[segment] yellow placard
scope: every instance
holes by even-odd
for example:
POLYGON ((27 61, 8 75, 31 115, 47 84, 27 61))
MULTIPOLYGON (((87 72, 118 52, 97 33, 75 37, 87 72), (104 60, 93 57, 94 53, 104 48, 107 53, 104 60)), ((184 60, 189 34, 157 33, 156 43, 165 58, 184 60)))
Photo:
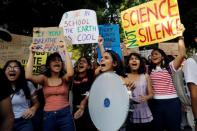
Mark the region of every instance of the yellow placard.
POLYGON ((183 32, 179 30, 180 23, 181 25, 180 19, 177 0, 155 0, 140 5, 126 10, 121 12, 122 28, 123 26, 125 36, 127 40, 127 48, 130 48, 138 46, 144 46, 156 43, 161 42, 175 38, 181 34, 183 32))

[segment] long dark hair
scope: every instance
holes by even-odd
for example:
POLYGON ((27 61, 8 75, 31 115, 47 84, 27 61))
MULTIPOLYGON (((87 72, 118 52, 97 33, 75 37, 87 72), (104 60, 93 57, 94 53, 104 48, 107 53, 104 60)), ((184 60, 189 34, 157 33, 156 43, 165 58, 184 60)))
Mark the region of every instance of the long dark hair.
POLYGON ((30 91, 28 86, 27 79, 25 77, 25 72, 24 68, 20 62, 16 60, 11 60, 7 61, 3 68, 4 74, 7 67, 8 67, 10 63, 16 63, 18 66, 20 70, 20 74, 17 80, 14 82, 16 90, 14 91, 17 92, 21 89, 22 89, 25 95, 26 99, 30 99, 31 98, 30 91))
POLYGON ((112 58, 114 64, 115 63, 118 65, 116 66, 115 66, 114 70, 116 73, 117 74, 121 76, 126 77, 125 70, 124 69, 123 62, 122 62, 120 57, 115 51, 111 50, 106 50, 105 52, 109 53, 112 58))
POLYGON ((132 55, 133 56, 134 56, 138 58, 140 62, 139 68, 137 72, 139 73, 137 74, 143 74, 147 71, 146 70, 145 64, 141 56, 137 53, 132 53, 128 56, 127 65, 128 63, 127 68, 127 72, 129 72, 130 73, 132 69, 131 69, 129 65, 129 61, 132 55))
MULTIPOLYGON (((87 76, 89 80, 93 81, 94 79, 94 73, 91 67, 92 63, 91 65, 91 59, 89 57, 85 56, 81 56, 77 61, 76 63, 76 67, 75 67, 76 69, 78 65, 80 60, 83 58, 85 58, 87 62, 90 67, 91 68, 87 69, 87 76)), ((75 69, 75 73, 73 74, 75 74, 75 78, 78 78, 78 74, 79 74, 75 69)))
POLYGON ((62 68, 59 74, 59 77, 62 77, 65 73, 63 61, 59 53, 57 52, 50 54, 47 58, 45 68, 46 66, 46 71, 44 73, 45 76, 50 77, 51 77, 51 74, 50 63, 52 60, 52 59, 56 58, 60 58, 60 59, 62 63, 62 68))
MULTIPOLYGON (((7 78, 3 70, 1 68, 0 71, 0 81, 3 88, 9 88, 10 88, 11 91, 11 85, 11 84, 7 78)), ((9 90, 9 89, 8 89, 8 90, 9 90)))
MULTIPOLYGON (((170 61, 166 54, 163 50, 158 48, 154 48, 152 52, 157 51, 159 52, 164 59, 163 60, 161 63, 161 68, 163 68, 164 70, 164 68, 171 74, 170 66, 169 65, 170 61)), ((156 69, 156 64, 155 64, 151 61, 150 65, 148 70, 149 74, 151 73, 152 69, 156 69)))

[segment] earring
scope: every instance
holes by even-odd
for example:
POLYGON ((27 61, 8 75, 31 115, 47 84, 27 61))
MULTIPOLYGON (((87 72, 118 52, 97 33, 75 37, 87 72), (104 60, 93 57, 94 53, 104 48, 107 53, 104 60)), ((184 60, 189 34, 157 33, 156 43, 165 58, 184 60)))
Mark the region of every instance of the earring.
POLYGON ((163 59, 162 61, 162 65, 165 65, 165 61, 163 59))

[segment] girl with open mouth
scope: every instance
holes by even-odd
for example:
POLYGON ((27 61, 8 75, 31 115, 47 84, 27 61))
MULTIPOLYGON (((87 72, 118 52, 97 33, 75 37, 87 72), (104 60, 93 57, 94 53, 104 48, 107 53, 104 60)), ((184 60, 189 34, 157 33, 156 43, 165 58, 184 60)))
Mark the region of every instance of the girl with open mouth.
POLYGON ((32 83, 25 78, 25 73, 24 69, 19 61, 15 60, 9 60, 5 65, 3 69, 8 79, 11 84, 12 88, 14 92, 12 93, 10 97, 11 97, 12 108, 13 110, 15 120, 14 121, 14 125, 13 130, 15 131, 24 130, 33 131, 33 127, 31 119, 35 114, 39 106, 38 98, 37 97, 36 93, 36 89, 32 83))
POLYGON ((59 53, 57 52, 53 53, 47 57, 46 63, 45 68, 46 66, 46 71, 42 74, 38 75, 34 75, 33 73, 33 69, 34 53, 36 53, 32 51, 32 47, 30 45, 30 53, 27 65, 26 72, 26 77, 36 83, 42 85, 45 101, 44 110, 43 127, 43 131, 53 131, 57 130, 62 131, 68 130, 69 131, 73 131, 75 130, 74 123, 70 108, 69 99, 69 83, 71 80, 73 76, 74 72, 72 65, 72 63, 69 55, 67 51, 67 47, 64 47, 65 57, 65 61, 63 61, 59 53))
POLYGON ((130 82, 134 83, 132 89, 133 87, 132 94, 132 99, 136 102, 138 102, 133 106, 135 107, 132 113, 129 117, 129 121, 127 125, 127 130, 141 131, 146 130, 152 130, 151 127, 151 122, 153 119, 153 118, 152 114, 148 105, 148 100, 152 98, 153 96, 152 86, 149 75, 147 74, 146 73, 146 69, 145 64, 143 61, 143 60, 139 54, 135 53, 131 53, 128 58, 129 58, 127 64, 128 62, 128 70, 127 77, 130 81, 130 82))

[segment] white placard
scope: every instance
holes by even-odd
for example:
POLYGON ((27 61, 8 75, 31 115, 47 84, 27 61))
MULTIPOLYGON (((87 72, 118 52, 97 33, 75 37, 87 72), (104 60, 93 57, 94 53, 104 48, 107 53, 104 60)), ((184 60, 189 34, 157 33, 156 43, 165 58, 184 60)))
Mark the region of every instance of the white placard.
POLYGON ((63 27, 64 31, 64 36, 72 41, 72 44, 81 44, 96 43, 98 42, 98 38, 99 32, 97 22, 96 12, 92 10, 86 9, 81 9, 79 10, 78 10, 66 12, 63 15, 61 21, 59 25, 61 27, 63 27))

